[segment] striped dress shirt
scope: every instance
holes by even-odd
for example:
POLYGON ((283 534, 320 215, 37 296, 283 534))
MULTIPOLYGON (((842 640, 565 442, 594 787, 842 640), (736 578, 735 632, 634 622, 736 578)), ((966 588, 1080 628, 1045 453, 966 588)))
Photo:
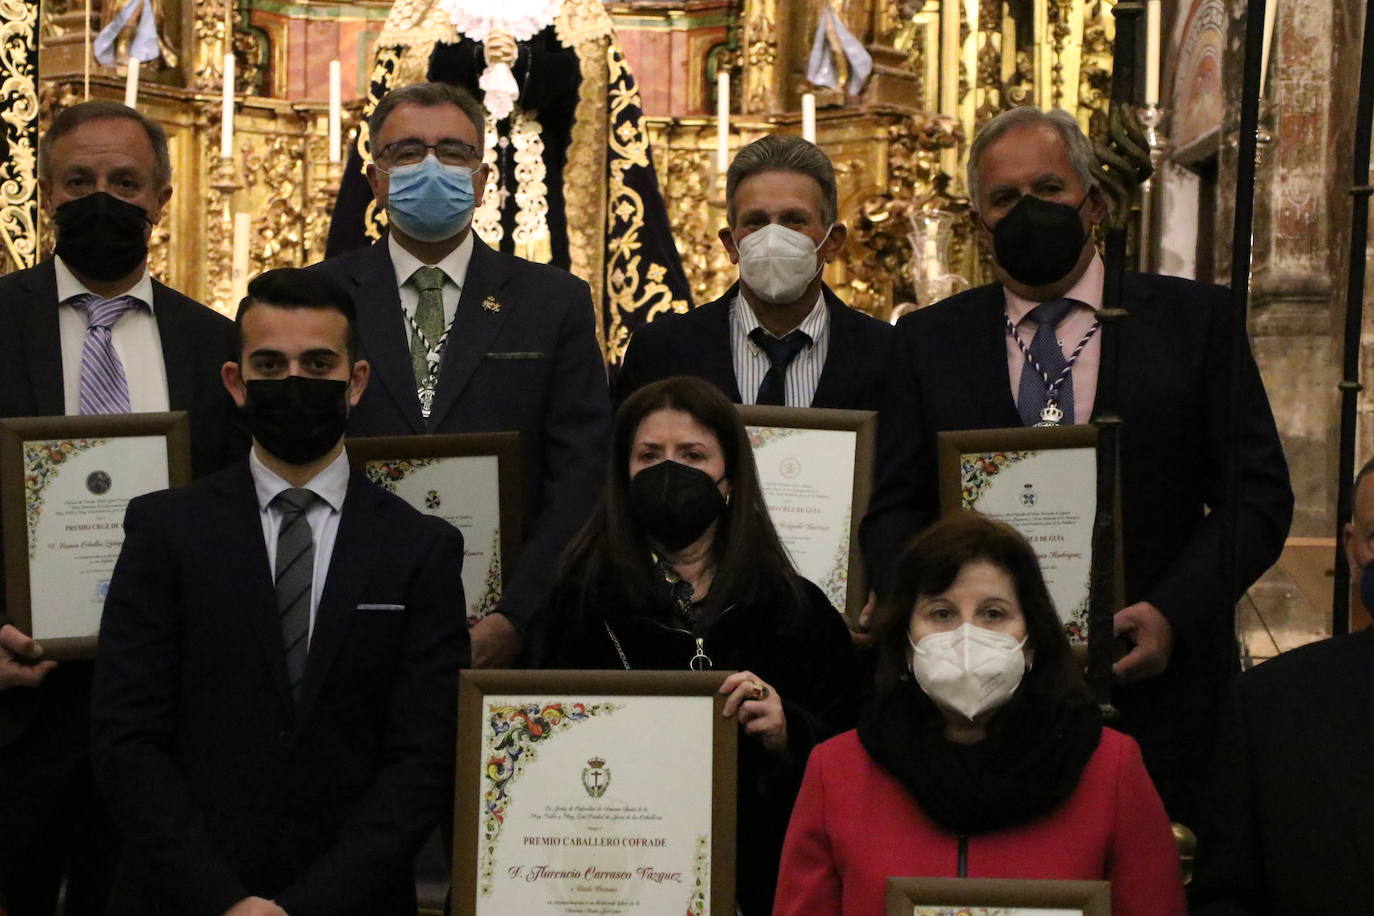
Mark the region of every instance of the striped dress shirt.
MULTIPOLYGON (((811 337, 811 343, 797 355, 787 369, 785 381, 785 404, 790 407, 811 407, 828 353, 829 339, 829 314, 822 291, 811 312, 797 328, 811 337)), ((749 334, 761 324, 746 299, 739 293, 731 306, 731 329, 733 364, 742 404, 755 405, 761 384, 771 365, 769 358, 750 338, 749 334)))

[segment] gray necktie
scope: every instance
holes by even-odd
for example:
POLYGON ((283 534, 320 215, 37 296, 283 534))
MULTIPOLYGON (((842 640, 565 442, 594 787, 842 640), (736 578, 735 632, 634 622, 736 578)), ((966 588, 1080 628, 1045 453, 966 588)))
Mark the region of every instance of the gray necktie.
POLYGON ((92 294, 72 301, 72 306, 83 312, 87 323, 87 332, 83 345, 79 382, 79 411, 82 415, 127 413, 131 411, 130 396, 124 367, 113 345, 112 328, 127 311, 141 306, 140 301, 130 296, 102 298, 92 294))
MULTIPOLYGON (((1057 299, 1044 302, 1032 309, 1028 317, 1037 323, 1037 330, 1028 349, 1031 358, 1026 360, 1019 382, 1018 409, 1024 425, 1032 426, 1041 421, 1041 412, 1047 403, 1047 382, 1032 362, 1038 363, 1052 384, 1063 370, 1067 362, 1057 338, 1057 326, 1076 303, 1069 299, 1057 299)), ((1068 375, 1064 379, 1056 395, 1056 403, 1063 412, 1062 425, 1070 425, 1074 423, 1072 376, 1068 375)))
POLYGON ((318 497, 308 489, 292 488, 280 492, 273 500, 281 515, 276 551, 275 576, 275 589, 289 681, 294 699, 299 700, 299 689, 305 671, 309 640, 309 626, 314 566, 314 543, 306 512, 318 497))
POLYGON ((434 266, 418 268, 412 275, 409 282, 418 290, 419 296, 414 318, 420 334, 412 333, 411 346, 412 363, 417 387, 424 387, 429 378, 428 347, 437 345, 444 332, 444 317, 442 291, 447 276, 442 269, 434 266))

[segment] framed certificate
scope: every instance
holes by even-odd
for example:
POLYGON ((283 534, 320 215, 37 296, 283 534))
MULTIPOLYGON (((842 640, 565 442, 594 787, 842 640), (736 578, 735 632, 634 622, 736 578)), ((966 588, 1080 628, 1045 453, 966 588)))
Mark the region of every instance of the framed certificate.
MULTIPOLYGON (((1090 581, 1093 531, 1097 506, 1097 430, 1090 425, 1058 427, 1030 427, 938 433, 939 489, 942 515, 969 509, 1009 523, 1024 535, 1037 552, 1046 584, 1072 644, 1084 646, 1088 643, 1090 581)), ((1118 534, 1116 607, 1121 607, 1120 538, 1118 534)))
POLYGON ((821 588, 835 607, 855 621, 867 598, 868 586, 857 535, 871 493, 876 412, 806 408, 740 406, 739 411, 748 431, 764 495, 774 525, 798 572, 821 588))
POLYGON ((377 485, 398 496, 423 513, 441 517, 460 530, 464 539, 463 587, 469 621, 479 619, 491 612, 500 601, 503 585, 518 556, 520 544, 520 510, 518 432, 499 433, 355 438, 345 441, 350 463, 377 485))
POLYGON ((1066 881, 1021 879, 919 878, 889 878, 887 882, 887 916, 1111 916, 1110 882, 1104 881, 1066 881))
POLYGON ((729 672, 468 671, 460 676, 452 906, 457 916, 508 916, 512 914, 564 914, 730 916, 734 913, 735 797, 737 727, 722 715, 724 699, 716 693, 729 672))
POLYGON ((129 500, 146 493, 187 484, 190 479, 189 426, 185 412, 3 419, 0 423, 0 504, 3 508, 5 583, 8 614, 15 625, 43 643, 46 658, 65 659, 94 657, 100 617, 109 583, 124 540, 123 519, 129 500))

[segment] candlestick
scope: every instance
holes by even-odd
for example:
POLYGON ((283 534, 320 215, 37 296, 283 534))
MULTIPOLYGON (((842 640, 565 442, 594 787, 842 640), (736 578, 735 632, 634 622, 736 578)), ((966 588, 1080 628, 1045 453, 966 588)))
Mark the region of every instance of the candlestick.
POLYGON ((1259 94, 1263 99, 1267 76, 1274 28, 1274 24, 1278 0, 1267 0, 1265 5, 1264 26, 1262 45, 1259 94))
POLYGON ((127 76, 124 103, 128 108, 135 108, 138 92, 140 72, 140 61, 131 56, 128 61, 127 76))
POLYGON ((816 140, 816 101, 814 93, 809 92, 802 94, 802 138, 814 144, 816 140))
POLYGON ((717 82, 717 170, 724 173, 729 167, 729 124, 730 102, 730 75, 728 70, 723 69, 718 73, 717 82))
POLYGON ((329 110, 328 133, 329 162, 341 162, 341 65, 339 60, 334 60, 330 62, 329 75, 329 110))
POLYGON ((235 309, 246 293, 249 267, 249 246, 251 227, 251 215, 246 212, 239 212, 234 214, 233 220, 230 306, 235 309))
POLYGON ((220 156, 227 159, 233 156, 234 107, 235 103, 234 82, 235 60, 233 53, 228 53, 224 56, 220 156))
POLYGON ((1144 99, 1145 105, 1157 105, 1159 101, 1161 51, 1161 0, 1149 0, 1146 7, 1146 23, 1147 27, 1146 56, 1145 63, 1146 67, 1144 99))

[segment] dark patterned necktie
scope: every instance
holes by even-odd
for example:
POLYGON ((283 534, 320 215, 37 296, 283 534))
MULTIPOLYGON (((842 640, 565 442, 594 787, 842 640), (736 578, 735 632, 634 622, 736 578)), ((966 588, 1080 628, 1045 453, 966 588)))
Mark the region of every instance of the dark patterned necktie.
POLYGON ((87 331, 83 344, 79 382, 79 411, 81 415, 130 413, 131 409, 130 395, 124 367, 113 345, 112 329, 125 313, 142 305, 138 299, 128 296, 105 299, 92 294, 72 302, 73 307, 83 312, 87 323, 87 331))
POLYGON ((417 387, 424 387, 429 379, 429 348, 437 345, 445 330, 442 291, 447 276, 440 267, 428 266, 417 269, 412 275, 409 282, 417 289, 419 296, 414 318, 419 334, 412 333, 411 346, 412 364, 417 387))
POLYGON ((306 514, 317 498, 309 489, 292 488, 280 492, 273 500, 281 515, 276 549, 275 589, 289 681, 294 699, 299 700, 299 689, 305 671, 309 640, 309 627, 314 567, 314 546, 312 533, 306 514))
POLYGON ((756 405, 769 405, 784 406, 786 402, 786 370, 801 351, 811 344, 811 337, 803 331, 795 330, 780 339, 769 334, 760 326, 749 333, 750 338, 768 357, 770 366, 759 388, 755 401, 756 405))
MULTIPOLYGON (((1026 316, 1037 323, 1037 330, 1028 349, 1029 356, 1022 370, 1019 386, 1018 409, 1024 425, 1033 426, 1041 420, 1041 412, 1048 402, 1048 385, 1053 383, 1064 369, 1067 362, 1057 338, 1057 326, 1076 303, 1069 299, 1056 299, 1039 304, 1026 316), (1048 378, 1048 382, 1036 367, 1035 362, 1048 378)), ((1063 412, 1062 425, 1072 425, 1074 421, 1072 375, 1067 375, 1056 393, 1056 404, 1063 412)))

